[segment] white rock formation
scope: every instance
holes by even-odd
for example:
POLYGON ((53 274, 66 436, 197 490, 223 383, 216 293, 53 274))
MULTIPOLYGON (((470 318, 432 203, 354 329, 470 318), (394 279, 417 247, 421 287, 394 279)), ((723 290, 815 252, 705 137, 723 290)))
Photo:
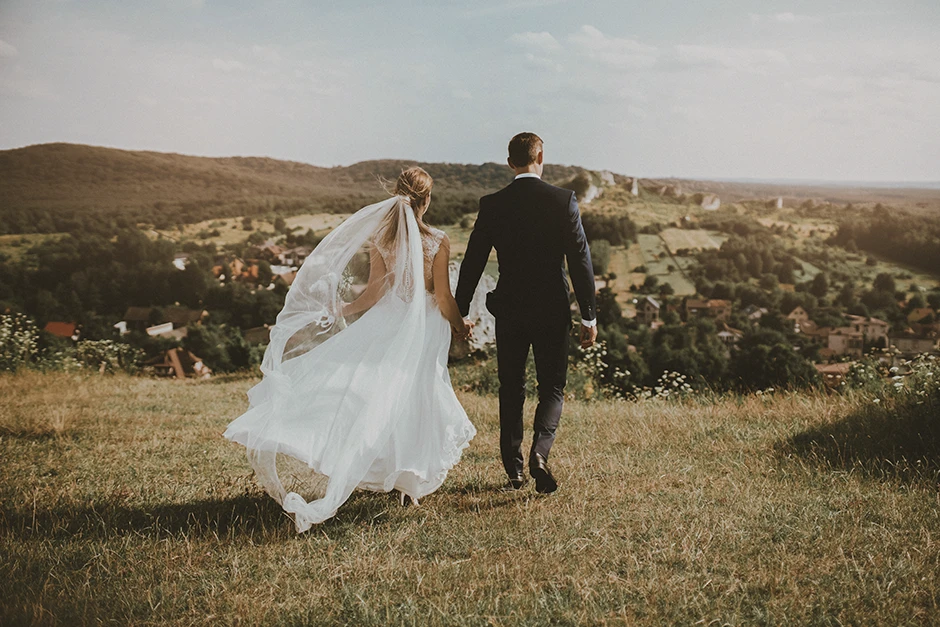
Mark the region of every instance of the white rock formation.
POLYGON ((701 208, 707 210, 715 210, 719 209, 721 205, 720 198, 715 194, 704 194, 702 199, 700 203, 701 208))
POLYGON ((639 189, 638 184, 638 178, 634 177, 633 180, 631 190, 631 194, 634 196, 638 196, 639 189))

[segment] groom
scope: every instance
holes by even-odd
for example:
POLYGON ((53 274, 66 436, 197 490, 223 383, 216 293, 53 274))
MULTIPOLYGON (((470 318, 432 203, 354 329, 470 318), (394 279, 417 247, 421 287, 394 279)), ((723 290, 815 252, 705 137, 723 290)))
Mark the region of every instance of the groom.
POLYGON ((543 168, 542 140, 533 133, 521 133, 510 139, 508 163, 516 175, 511 185, 481 199, 478 216, 462 262, 455 298, 461 313, 466 318, 473 295, 492 248, 496 249, 500 275, 495 290, 487 295, 486 308, 495 316, 498 374, 499 378, 500 450, 508 481, 503 490, 519 490, 525 483, 522 447, 526 363, 531 346, 537 371, 539 402, 535 413, 533 441, 529 457, 529 469, 539 493, 555 492, 558 485, 546 463, 561 416, 567 367, 568 335, 571 324, 568 281, 563 264, 566 259, 581 313, 580 343, 587 349, 597 338, 594 281, 591 259, 574 192, 540 181, 543 168))

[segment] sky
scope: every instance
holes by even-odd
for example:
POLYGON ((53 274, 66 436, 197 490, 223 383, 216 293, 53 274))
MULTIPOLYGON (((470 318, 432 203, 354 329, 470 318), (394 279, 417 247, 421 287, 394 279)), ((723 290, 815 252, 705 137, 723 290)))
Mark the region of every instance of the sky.
POLYGON ((522 130, 536 132, 544 139, 546 161, 647 177, 801 179, 841 181, 940 181, 940 3, 936 0, 767 1, 759 0, 616 0, 593 2, 554 0, 319 1, 313 0, 0 0, 0 150, 55 141, 211 156, 253 155, 331 166, 384 157, 462 163, 503 162, 509 137, 522 130))

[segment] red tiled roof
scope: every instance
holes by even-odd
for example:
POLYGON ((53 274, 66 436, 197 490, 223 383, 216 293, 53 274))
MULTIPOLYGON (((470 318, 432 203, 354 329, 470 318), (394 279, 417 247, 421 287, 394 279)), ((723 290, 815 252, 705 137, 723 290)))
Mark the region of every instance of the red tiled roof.
POLYGON ((76 323, 68 322, 48 322, 43 329, 45 331, 59 337, 71 338, 75 333, 76 327, 76 323))

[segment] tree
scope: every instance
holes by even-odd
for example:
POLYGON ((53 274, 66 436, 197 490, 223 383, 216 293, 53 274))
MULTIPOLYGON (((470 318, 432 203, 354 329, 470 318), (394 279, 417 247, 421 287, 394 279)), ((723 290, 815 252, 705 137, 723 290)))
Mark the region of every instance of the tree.
POLYGON ((616 300, 616 294, 608 287, 604 287, 599 290, 596 303, 598 324, 603 327, 618 323, 622 318, 622 311, 619 304, 616 300))
POLYGON ((810 286, 810 293, 820 298, 824 297, 828 294, 829 284, 828 276, 823 272, 819 272, 813 279, 810 286))
POLYGON ((729 375, 740 390, 760 390, 770 388, 803 388, 815 386, 819 381, 819 374, 813 365, 793 349, 782 333, 768 329, 759 329, 745 335, 738 344, 732 358, 729 375))
POLYGON ((611 246, 610 242, 604 239, 597 239, 589 243, 594 276, 606 274, 609 265, 611 254, 611 246))
POLYGON ((651 292, 655 290, 658 284, 658 278, 653 275, 647 275, 642 286, 642 291, 647 292, 651 292))
POLYGON ((278 216, 274 219, 273 226, 274 230, 279 233, 287 233, 287 227, 286 222, 282 216, 278 216))
POLYGON ((894 277, 890 274, 886 273, 879 273, 873 281, 873 289, 894 294, 896 290, 896 285, 894 277))

